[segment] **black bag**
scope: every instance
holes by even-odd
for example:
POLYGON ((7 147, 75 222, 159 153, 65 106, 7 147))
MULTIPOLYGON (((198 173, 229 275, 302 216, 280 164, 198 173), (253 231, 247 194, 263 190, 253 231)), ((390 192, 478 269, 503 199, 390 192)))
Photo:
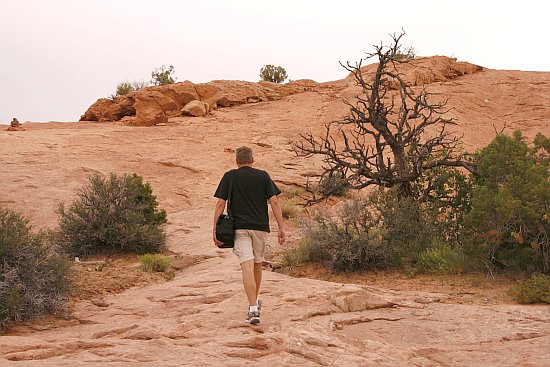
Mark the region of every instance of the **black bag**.
POLYGON ((216 238, 220 241, 224 244, 217 247, 221 248, 234 248, 234 234, 235 236, 234 223, 233 218, 225 214, 221 214, 218 218, 216 225, 216 238))
POLYGON ((223 242, 223 245, 217 247, 222 248, 234 248, 234 239, 235 233, 234 222, 233 218, 231 214, 231 199, 232 187, 234 176, 234 170, 230 174, 231 178, 229 184, 228 196, 227 209, 227 215, 222 213, 218 218, 216 224, 216 236, 217 240, 223 242))

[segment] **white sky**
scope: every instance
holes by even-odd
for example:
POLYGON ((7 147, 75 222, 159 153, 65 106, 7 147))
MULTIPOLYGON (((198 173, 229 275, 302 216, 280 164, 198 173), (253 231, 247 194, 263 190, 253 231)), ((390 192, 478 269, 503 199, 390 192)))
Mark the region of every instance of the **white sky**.
POLYGON ((8 124, 14 116, 21 121, 76 121, 97 98, 110 96, 120 81, 149 80, 153 70, 162 65, 174 65, 178 81, 189 80, 196 83, 219 79, 257 81, 260 68, 266 64, 283 65, 291 79, 312 79, 320 82, 341 79, 348 73, 337 62, 357 61, 376 44, 389 42, 389 34, 405 29, 404 46, 413 46, 420 56, 447 55, 492 69, 505 69, 550 71, 549 22, 549 7, 544 0, 502 1, 467 0, 455 1, 437 0, 345 1, 285 0, 153 0, 0 0, 0 124, 8 124))

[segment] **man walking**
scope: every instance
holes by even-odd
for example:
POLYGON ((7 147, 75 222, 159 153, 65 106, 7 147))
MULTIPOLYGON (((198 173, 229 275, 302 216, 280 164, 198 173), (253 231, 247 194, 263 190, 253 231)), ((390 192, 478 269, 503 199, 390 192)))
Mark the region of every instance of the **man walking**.
POLYGON ((260 323, 260 314, 261 302, 258 298, 259 291, 262 279, 262 262, 266 254, 266 243, 270 229, 269 224, 268 207, 269 203, 278 225, 278 238, 280 245, 285 242, 285 233, 281 208, 277 198, 280 191, 272 180, 267 172, 252 167, 254 162, 252 150, 247 147, 241 147, 236 150, 236 161, 238 169, 226 172, 220 182, 214 196, 219 199, 216 204, 214 215, 213 238, 215 246, 224 244, 217 240, 215 228, 219 215, 223 213, 227 199, 231 201, 231 209, 236 231, 233 251, 239 259, 242 271, 243 283, 249 305, 247 321, 252 324, 260 323), (228 198, 230 180, 233 180, 231 198, 228 198))

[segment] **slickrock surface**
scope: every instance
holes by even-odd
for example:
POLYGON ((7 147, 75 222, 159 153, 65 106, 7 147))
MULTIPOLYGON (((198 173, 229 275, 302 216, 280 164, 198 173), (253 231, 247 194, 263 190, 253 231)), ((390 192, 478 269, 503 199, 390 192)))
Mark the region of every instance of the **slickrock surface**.
MULTIPOLYGON (((215 202, 212 196, 223 172, 233 167, 235 147, 245 144, 254 148, 258 167, 267 169, 282 189, 305 184, 306 176, 320 167, 319 160, 297 158, 291 149, 301 133, 312 131, 322 134, 324 124, 347 113, 341 99, 348 99, 357 91, 349 79, 283 97, 277 100, 220 108, 205 117, 172 117, 164 126, 132 127, 121 122, 25 124, 26 131, 0 131, 0 205, 22 212, 36 228, 55 226, 57 204, 73 200, 75 189, 85 183, 88 175, 94 172, 138 173, 150 182, 161 206, 167 210, 170 249, 182 256, 197 256, 204 260, 181 271, 169 282, 130 289, 98 300, 77 302, 73 315, 75 322, 68 326, 13 332, 0 337, 0 366, 279 366, 548 366, 550 355, 550 306, 455 304, 448 301, 448 294, 394 290, 292 277, 268 271, 264 273, 262 321, 258 327, 244 323, 246 304, 236 257, 228 250, 217 250, 211 242, 211 219, 215 202)), ((506 122, 509 132, 518 127, 531 139, 538 131, 550 136, 550 73, 483 70, 430 83, 427 87, 450 98, 451 114, 457 118, 468 150, 484 146, 494 137, 494 129, 506 122)), ((298 232, 289 233, 291 243, 300 237, 298 232)), ((279 250, 274 232, 271 236, 274 250, 279 250)))

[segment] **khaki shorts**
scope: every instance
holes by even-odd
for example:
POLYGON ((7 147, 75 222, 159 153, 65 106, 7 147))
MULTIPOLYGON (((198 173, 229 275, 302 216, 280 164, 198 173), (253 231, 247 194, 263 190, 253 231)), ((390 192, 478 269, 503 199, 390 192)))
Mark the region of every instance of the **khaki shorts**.
POLYGON ((254 263, 261 263, 266 255, 268 246, 267 241, 269 233, 264 231, 241 229, 237 229, 235 232, 235 238, 233 251, 239 259, 240 263, 254 259, 254 263))

